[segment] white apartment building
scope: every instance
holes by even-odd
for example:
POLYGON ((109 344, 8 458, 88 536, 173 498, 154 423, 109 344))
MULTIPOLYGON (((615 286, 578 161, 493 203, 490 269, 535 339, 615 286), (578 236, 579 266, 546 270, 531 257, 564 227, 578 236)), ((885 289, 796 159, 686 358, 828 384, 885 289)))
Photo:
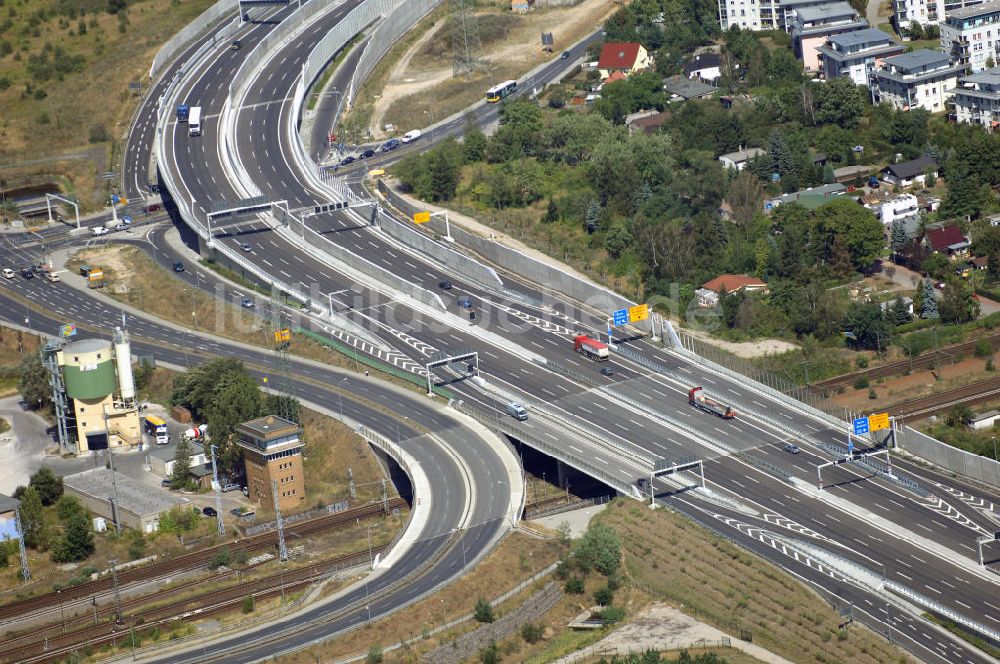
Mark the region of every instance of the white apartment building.
POLYGON ((945 111, 957 84, 958 76, 965 70, 960 66, 951 64, 949 55, 937 50, 922 49, 883 59, 880 67, 875 73, 874 88, 878 101, 888 103, 897 109, 906 111, 916 108, 923 108, 932 113, 945 111))
POLYGON ((858 85, 871 86, 877 66, 885 58, 905 53, 905 48, 884 31, 874 28, 859 30, 830 36, 825 44, 818 48, 823 75, 828 80, 845 76, 850 78, 858 85))
POLYGON ((858 202, 864 207, 870 209, 883 224, 890 226, 896 221, 911 217, 919 214, 919 205, 917 197, 911 193, 895 194, 876 190, 859 198, 858 202))
POLYGON ((1000 68, 992 68, 960 78, 952 100, 953 107, 952 116, 955 122, 981 125, 992 132, 1000 125, 1000 68))
POLYGON ((984 0, 893 0, 892 5, 894 16, 899 28, 905 31, 911 22, 918 22, 921 26, 936 25, 942 23, 947 15, 959 9, 983 4, 984 0))
POLYGON ((987 60, 997 63, 1000 49, 1000 0, 949 11, 944 21, 940 23, 940 37, 942 50, 951 57, 952 62, 974 72, 987 68, 987 60))
POLYGON ((779 29, 780 0, 718 0, 720 24, 723 31, 735 26, 745 30, 757 31, 779 29))

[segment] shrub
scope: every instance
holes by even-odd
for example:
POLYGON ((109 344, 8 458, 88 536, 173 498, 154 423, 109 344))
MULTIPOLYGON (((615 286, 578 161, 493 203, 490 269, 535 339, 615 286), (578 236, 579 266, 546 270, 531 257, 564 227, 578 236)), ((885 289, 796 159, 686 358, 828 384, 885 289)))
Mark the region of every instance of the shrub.
POLYGON ((624 609, 618 607, 610 606, 597 613, 597 616, 606 623, 614 623, 620 621, 625 615, 624 609))
POLYGON ((383 660, 383 653, 381 647, 377 644, 370 647, 365 660, 367 664, 380 664, 383 660))
POLYGON ((991 372, 995 371, 995 367, 994 362, 992 358, 988 358, 985 364, 985 369, 987 372, 991 372))
POLYGON ((474 611, 474 616, 477 621, 483 623, 492 623, 495 617, 492 605, 485 598, 479 598, 476 603, 474 611))
POLYGON ((993 352, 992 346, 989 340, 984 338, 981 338, 976 342, 974 351, 975 357, 982 358, 989 357, 993 352))
POLYGON ((869 387, 869 379, 865 376, 859 376, 854 383, 854 388, 857 390, 865 389, 869 387))
POLYGON ((863 355, 857 357, 856 362, 856 366, 860 369, 866 369, 869 365, 869 361, 867 357, 863 355))
POLYGON ((498 647, 495 641, 491 641, 487 647, 480 651, 480 662, 483 664, 498 664, 501 660, 501 655, 498 647))
POLYGON ((878 396, 875 390, 873 389, 869 389, 868 397, 870 400, 874 400, 878 398, 878 396))
POLYGON ((209 568, 213 570, 217 569, 220 567, 229 565, 231 561, 231 554, 228 548, 224 547, 217 552, 209 564, 209 568))
POLYGON ((606 606, 610 605, 613 601, 614 593, 609 586, 605 585, 594 592, 594 599, 599 605, 606 606))
POLYGON ((96 124, 91 126, 88 135, 88 139, 90 143, 99 143, 108 141, 110 137, 108 130, 103 124, 96 124))
POLYGON ((254 610, 255 604, 254 599, 252 595, 247 595, 249 596, 244 597, 242 604, 242 612, 245 614, 251 614, 254 610))
POLYGON ((573 576, 567 580, 564 585, 564 591, 569 594, 582 594, 584 591, 584 582, 582 578, 578 576, 573 576))
POLYGON ((542 626, 531 623, 527 623, 522 626, 520 633, 525 642, 529 644, 533 644, 539 641, 543 634, 543 630, 542 626))

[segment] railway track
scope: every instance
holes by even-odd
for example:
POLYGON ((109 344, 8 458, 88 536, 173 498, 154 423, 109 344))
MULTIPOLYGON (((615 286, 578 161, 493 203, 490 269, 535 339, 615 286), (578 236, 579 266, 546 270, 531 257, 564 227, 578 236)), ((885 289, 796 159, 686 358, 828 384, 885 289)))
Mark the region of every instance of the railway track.
MULTIPOLYGON (((821 393, 833 392, 842 387, 850 387, 860 378, 866 378, 870 381, 885 377, 904 374, 910 371, 925 370, 932 368, 942 358, 949 359, 959 356, 968 356, 974 353, 975 347, 979 340, 973 340, 942 347, 934 352, 912 358, 892 362, 868 369, 857 371, 814 383, 810 386, 815 390, 821 393)), ((981 338, 989 341, 994 351, 1000 349, 1000 333, 981 338)))
POLYGON ((890 414, 897 417, 911 417, 934 414, 960 404, 972 404, 1000 398, 1000 376, 981 381, 917 399, 889 408, 890 414))
MULTIPOLYGON (((81 650, 92 650, 111 644, 117 647, 130 647, 132 631, 139 634, 159 628, 168 627, 177 620, 206 617, 242 608, 245 598, 252 597, 254 602, 301 589, 337 571, 370 563, 373 556, 384 551, 388 547, 380 546, 315 563, 300 569, 281 573, 208 592, 164 605, 128 611, 123 607, 121 622, 116 622, 113 617, 97 624, 55 634, 37 634, 30 642, 7 645, 10 641, 0 644, 0 659, 3 663, 40 664, 59 661, 81 650)), ((146 606, 162 598, 158 596, 144 599, 146 606)))
MULTIPOLYGON (((227 548, 231 554, 255 550, 274 545, 276 536, 273 530, 243 539, 224 543, 197 551, 182 554, 176 557, 149 565, 126 570, 118 573, 119 591, 174 575, 183 570, 195 569, 208 564, 221 549, 227 548)), ((47 612, 73 610, 85 601, 88 605, 113 591, 113 580, 109 575, 98 579, 64 589, 57 593, 47 593, 0 606, 0 623, 8 627, 12 624, 47 612)), ((347 524, 358 519, 380 515, 385 512, 382 501, 292 524, 286 527, 286 534, 304 535, 347 524)), ((405 501, 398 497, 388 501, 385 506, 389 511, 406 505, 405 501)))

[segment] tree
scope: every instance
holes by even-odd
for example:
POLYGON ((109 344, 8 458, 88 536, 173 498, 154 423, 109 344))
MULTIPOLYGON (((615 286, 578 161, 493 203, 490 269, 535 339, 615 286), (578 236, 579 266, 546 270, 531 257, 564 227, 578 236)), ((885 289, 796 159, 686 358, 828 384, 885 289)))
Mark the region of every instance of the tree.
POLYGON ((886 314, 890 322, 896 326, 902 325, 910 322, 911 316, 909 312, 909 308, 901 296, 898 296, 887 309, 886 314))
POLYGON ((893 331, 892 327, 886 319, 880 306, 875 303, 853 302, 848 309, 845 319, 845 327, 855 334, 857 347, 882 351, 891 339, 893 331))
POLYGON ((493 607, 485 598, 479 598, 476 603, 474 611, 474 617, 478 622, 485 623, 492 623, 495 619, 493 607))
POLYGON ((907 29, 910 37, 914 40, 920 40, 924 39, 924 32, 923 28, 919 22, 915 21, 911 21, 907 29))
POLYGON ((947 192, 938 211, 939 217, 944 219, 955 217, 978 216, 981 210, 986 206, 990 196, 988 183, 983 183, 984 174, 976 170, 979 166, 972 164, 970 155, 963 154, 961 158, 956 156, 951 158, 946 162, 947 186, 947 192))
POLYGON ((973 293, 972 289, 965 284, 953 281, 944 288, 939 306, 940 319, 945 323, 963 323, 972 321, 979 315, 980 307, 978 302, 972 297, 973 293))
POLYGON ((63 480, 61 476, 57 476, 50 468, 42 467, 31 476, 29 480, 29 486, 33 487, 37 490, 43 505, 48 506, 55 504, 63 494, 63 480))
POLYGON ((618 258, 631 246, 633 238, 629 229, 624 223, 616 223, 609 227, 605 236, 605 247, 611 257, 618 258))
POLYGON ((22 358, 20 368, 20 377, 18 388, 21 395, 28 407, 33 408, 40 408, 44 406, 48 406, 51 402, 52 389, 49 382, 49 374, 42 364, 40 355, 36 353, 28 353, 22 358))
POLYGON ((616 572, 619 566, 621 557, 621 549, 617 534, 608 526, 601 524, 592 524, 575 546, 575 556, 577 563, 581 570, 594 569, 606 576, 610 576, 616 572))
POLYGON ((262 404, 261 393, 254 379, 244 371, 240 373, 228 374, 219 382, 213 394, 213 401, 206 410, 206 418, 213 440, 222 450, 223 464, 228 468, 235 460, 231 438, 236 426, 241 423, 260 416, 262 412, 262 404))
POLYGON ((901 221, 896 220, 892 222, 890 244, 894 255, 902 249, 908 240, 904 226, 901 221))
POLYGON ((66 524, 62 538, 55 551, 53 557, 58 562, 71 562, 83 560, 93 554, 95 547, 91 525, 88 515, 84 512, 77 512, 72 514, 66 524))
POLYGON ((186 487, 190 482, 190 478, 192 447, 186 437, 182 436, 176 448, 174 458, 174 462, 170 478, 170 484, 172 489, 178 490, 186 487))
POLYGON ((61 497, 56 504, 56 509, 59 519, 64 522, 68 522, 72 517, 78 514, 87 514, 87 510, 83 506, 76 497, 67 494, 61 497))
POLYGON ((463 142, 465 161, 469 163, 482 161, 485 157, 488 140, 486 136, 478 126, 474 123, 466 129, 464 136, 463 142))
POLYGON ((925 278, 923 283, 922 292, 920 317, 923 319, 936 319, 940 317, 937 302, 935 290, 932 282, 929 278, 925 278))
POLYGON ((825 236, 827 246, 831 246, 836 238, 840 238, 850 255, 851 261, 856 269, 863 270, 869 267, 880 256, 884 241, 882 225, 871 210, 864 208, 848 197, 838 197, 820 206, 815 213, 819 226, 820 233, 825 236))
POLYGON ((25 546, 37 549, 44 548, 47 544, 47 532, 45 527, 42 502, 38 492, 34 487, 28 486, 20 496, 20 513, 25 546))
POLYGON ((732 221, 738 225, 745 227, 749 226, 754 216, 761 208, 764 191, 759 179, 751 173, 745 170, 739 172, 730 183, 726 199, 732 208, 732 221))
POLYGON ((594 601, 598 604, 604 606, 610 605, 613 602, 614 592, 606 585, 598 589, 594 594, 594 601))
POLYGON ((856 128, 863 113, 864 107, 859 88, 850 77, 838 77, 817 86, 816 95, 816 121, 822 124, 835 124, 848 129, 856 128))

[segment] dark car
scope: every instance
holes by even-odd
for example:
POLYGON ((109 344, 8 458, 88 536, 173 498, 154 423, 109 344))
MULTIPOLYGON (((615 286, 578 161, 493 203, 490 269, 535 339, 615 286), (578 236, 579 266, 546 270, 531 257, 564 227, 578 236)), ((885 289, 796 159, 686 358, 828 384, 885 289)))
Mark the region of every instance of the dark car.
POLYGON ((453 286, 452 282, 448 280, 443 280, 439 283, 439 287, 444 290, 450 290, 454 287, 453 286))
POLYGON ((24 267, 26 268, 22 268, 20 272, 22 277, 25 279, 31 279, 35 277, 35 274, 33 269, 29 267, 24 267))
POLYGON ((217 516, 217 512, 214 508, 210 507, 204 507, 201 512, 206 516, 213 517, 217 516))
POLYGON ((240 40, 233 40, 230 47, 231 50, 237 50, 241 49, 242 45, 240 40))
POLYGON ((561 59, 568 59, 572 56, 571 55, 570 51, 564 51, 561 55, 561 59))
POLYGON ((796 454, 800 453, 800 449, 797 445, 793 444, 787 444, 784 449, 788 452, 792 454, 796 454))
POLYGON ((172 487, 172 480, 169 478, 165 478, 161 480, 161 487, 170 488, 172 487))
POLYGON ((457 301, 458 306, 462 308, 469 309, 473 306, 473 302, 470 296, 463 295, 458 298, 457 301))
POLYGON ((636 480, 635 484, 640 491, 646 490, 649 486, 649 481, 646 477, 641 477, 636 480))
POLYGON ((603 367, 600 371, 602 375, 607 376, 613 376, 614 374, 613 368, 609 367, 603 367))
POLYGON ((398 148, 401 144, 398 139, 391 139, 382 145, 380 149, 382 152, 386 152, 394 150, 398 148))
POLYGON ((243 512, 243 508, 242 507, 238 507, 230 510, 230 513, 235 516, 241 516, 243 512))
POLYGON ((172 267, 173 271, 178 273, 186 271, 182 262, 175 262, 172 267))
POLYGON ((242 308, 248 308, 246 309, 254 308, 255 304, 253 300, 249 297, 243 297, 241 303, 242 308))
POLYGON ((368 149, 361 153, 360 158, 363 159, 367 159, 375 156, 375 154, 376 154, 374 149, 368 149))
POLYGON ((348 156, 341 160, 340 165, 343 166, 349 165, 355 162, 356 158, 353 156, 348 156))

